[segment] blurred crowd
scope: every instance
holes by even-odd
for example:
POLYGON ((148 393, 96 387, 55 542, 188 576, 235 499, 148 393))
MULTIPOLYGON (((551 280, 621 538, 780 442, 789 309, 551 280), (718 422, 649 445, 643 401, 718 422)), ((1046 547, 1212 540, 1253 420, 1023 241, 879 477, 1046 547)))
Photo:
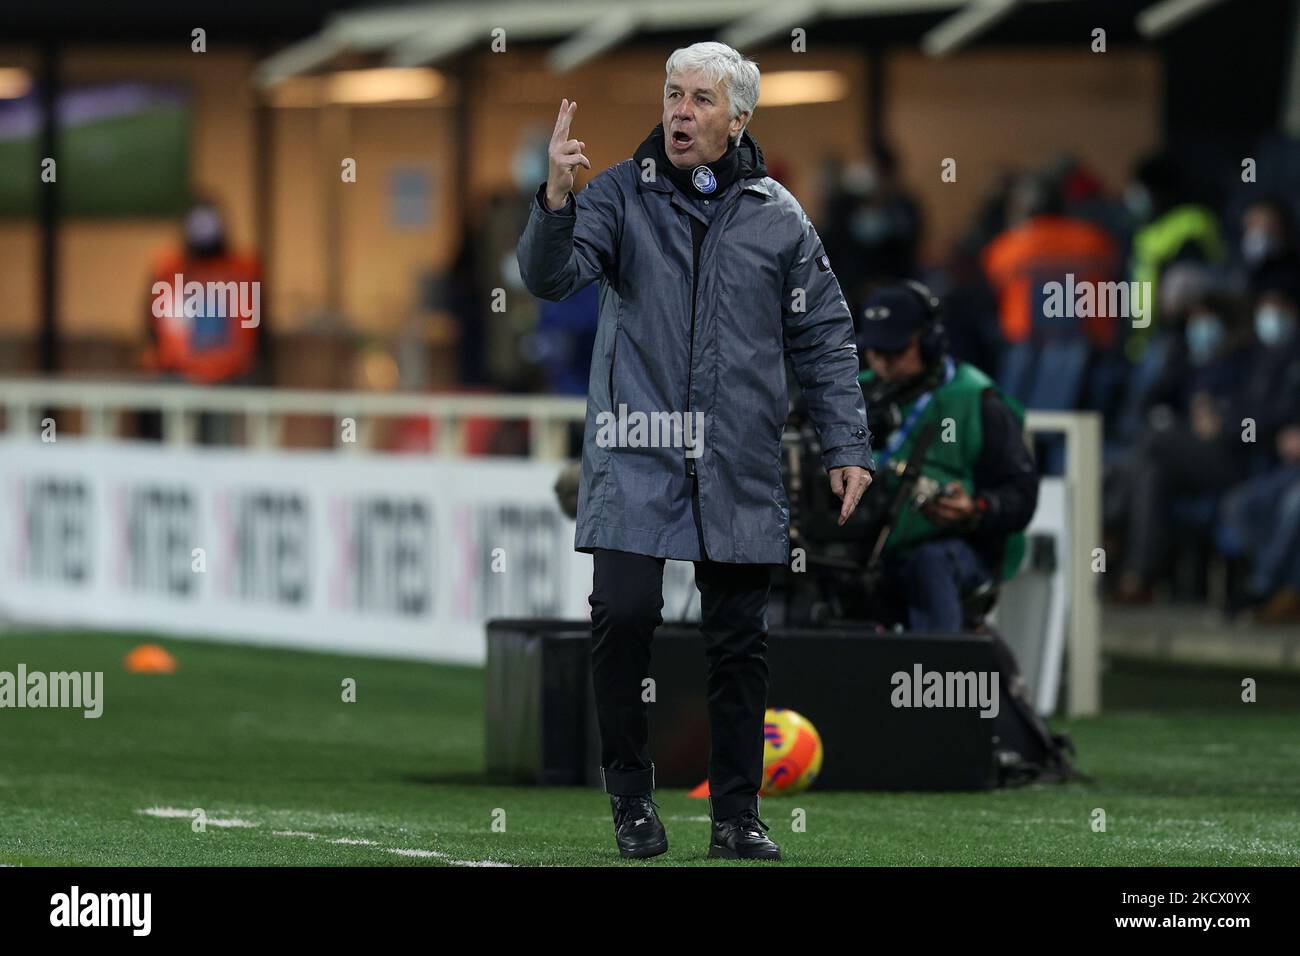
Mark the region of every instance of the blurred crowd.
POLYGON ((1205 599, 1212 590, 1230 617, 1248 609, 1260 622, 1283 623, 1300 619, 1300 342, 1295 332, 1300 305, 1300 262, 1291 200, 1247 188, 1217 203, 1172 156, 1160 155, 1140 162, 1123 191, 1111 196, 1087 170, 1067 159, 1009 182, 1000 223, 994 214, 967 246, 980 265, 968 287, 983 287, 997 298, 998 331, 992 375, 1030 407, 1099 411, 1105 427, 1103 500, 1108 594, 1119 603, 1148 604, 1162 588, 1176 598, 1205 599), (1059 319, 1044 314, 1042 288, 1062 275, 1129 282, 1136 296, 1149 289, 1145 313, 1059 319))
MULTIPOLYGON (((962 237, 934 263, 923 262, 925 217, 888 146, 875 143, 864 162, 822 164, 821 208, 810 210, 854 316, 873 289, 901 278, 921 278, 941 295, 951 352, 990 374, 1004 391, 1032 410, 1096 410, 1104 421, 1105 590, 1112 601, 1141 605, 1164 595, 1180 600, 1217 600, 1230 616, 1247 611, 1262 622, 1300 621, 1300 251, 1292 202, 1245 184, 1234 190, 1208 188, 1172 155, 1153 155, 1135 166, 1128 182, 1108 184, 1074 157, 1061 156, 1040 168, 1007 171, 980 204, 962 237), (1126 284, 1118 299, 1103 292, 1074 309, 1076 289, 1111 290, 1126 284), (1066 292, 1066 309, 1047 307, 1052 288, 1066 292)), ((500 389, 584 395, 597 311, 594 285, 559 304, 506 295, 516 306, 484 323, 466 322, 462 367, 469 382, 500 389)), ((492 314, 470 304, 478 289, 520 288, 511 263, 527 205, 508 194, 493 204, 477 242, 478 277, 461 290, 463 316, 492 314)), ((525 150, 516 164, 521 196, 529 194, 545 173, 525 150)), ((1063 442, 1049 438, 1036 442, 1044 474, 1063 469, 1063 442)))
MULTIPOLYGON (((1153 155, 1135 166, 1129 182, 1109 188, 1086 166, 1066 155, 1039 169, 1007 173, 983 203, 973 223, 937 269, 917 266, 923 219, 899 183, 891 154, 879 148, 867 168, 845 169, 823 215, 826 244, 854 311, 869 289, 900 276, 922 277, 941 294, 953 352, 989 373, 1006 392, 1031 409, 1096 411, 1104 422, 1103 496, 1107 595, 1117 603, 1146 604, 1163 592, 1177 599, 1206 600, 1212 593, 1230 616, 1247 610, 1260 622, 1300 621, 1300 335, 1300 257, 1293 204, 1286 197, 1245 189, 1218 199, 1171 155, 1153 155), (1086 285, 1096 297, 1075 298, 1086 285)), ((1039 464, 1047 474, 1063 467, 1061 443, 1039 441, 1039 464)))
MULTIPOLYGON (((956 242, 938 254, 925 244, 925 215, 887 145, 875 144, 864 161, 821 165, 820 208, 809 209, 855 318, 872 290, 904 278, 922 279, 940 296, 951 353, 991 375, 1004 392, 1031 410, 1095 410, 1104 422, 1105 591, 1112 601, 1139 604, 1159 598, 1220 602, 1229 616, 1247 612, 1262 622, 1300 622, 1300 243, 1292 201, 1246 182, 1216 189, 1171 155, 1154 155, 1137 164, 1127 182, 1108 184, 1077 159, 1064 155, 1038 169, 1008 170, 997 180, 956 242)), ((488 201, 464 238, 460 253, 429 296, 458 326, 460 391, 586 395, 599 293, 594 283, 563 302, 537 301, 523 289, 515 254, 532 194, 546 175, 545 138, 524 139, 513 161, 513 186, 488 201)), ((185 221, 185 250, 161 263, 157 276, 181 272, 236 278, 256 275, 258 264, 226 251, 211 206, 200 203, 185 221)), ((222 380, 185 351, 169 347, 169 317, 151 317, 153 369, 192 381, 222 380)), ((245 381, 257 348, 251 335, 225 342, 231 381, 245 381)), ((524 452, 527 423, 497 429, 480 450, 498 453, 524 452)), ((1045 475, 1064 468, 1063 440, 1036 438, 1039 466, 1045 475)), ((768 164, 775 179, 785 175, 779 158, 768 164)))
MULTIPOLYGON (((1295 211, 1290 199, 1245 187, 1218 197, 1170 154, 1150 156, 1136 166, 1128 182, 1110 187, 1078 160, 1064 155, 1043 168, 1007 173, 983 203, 975 220, 938 269, 917 266, 922 217, 899 183, 889 151, 878 149, 868 169, 846 170, 823 215, 826 244, 854 311, 868 289, 899 276, 922 277, 941 293, 953 352, 989 373, 1005 391, 1031 409, 1096 411, 1104 422, 1105 591, 1117 603, 1146 604, 1163 593, 1178 600, 1218 600, 1230 617, 1247 611, 1262 623, 1300 621, 1300 277, 1295 211), (1088 301, 1070 294, 1086 286, 1097 295, 1088 301)), ((1038 442, 1040 465, 1047 474, 1062 469, 1062 444, 1038 442)))

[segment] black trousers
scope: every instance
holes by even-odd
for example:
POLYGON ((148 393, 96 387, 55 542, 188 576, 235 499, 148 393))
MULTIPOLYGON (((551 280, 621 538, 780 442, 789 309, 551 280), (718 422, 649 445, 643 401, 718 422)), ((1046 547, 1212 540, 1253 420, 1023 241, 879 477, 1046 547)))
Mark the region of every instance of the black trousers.
MULTIPOLYGON (((707 659, 707 699, 711 740, 708 775, 714 819, 725 819, 747 808, 757 811, 763 759, 763 728, 768 688, 766 612, 771 582, 772 565, 720 563, 706 560, 695 562, 707 659)), ((664 559, 626 552, 597 549, 593 552, 594 582, 591 600, 593 635, 593 680, 602 747, 602 772, 607 793, 624 795, 650 792, 655 784, 648 744, 648 704, 643 681, 650 676, 651 646, 656 627, 662 623, 664 559)))

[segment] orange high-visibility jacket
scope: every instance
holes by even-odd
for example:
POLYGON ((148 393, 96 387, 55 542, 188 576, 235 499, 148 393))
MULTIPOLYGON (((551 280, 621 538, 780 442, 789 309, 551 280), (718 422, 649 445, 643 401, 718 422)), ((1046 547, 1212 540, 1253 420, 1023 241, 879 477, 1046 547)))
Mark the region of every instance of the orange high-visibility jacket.
POLYGON ((145 366, 159 371, 176 373, 196 383, 211 384, 236 378, 251 370, 255 362, 261 315, 260 288, 261 269, 257 258, 230 254, 202 259, 188 258, 175 250, 160 257, 151 282, 149 319, 156 341, 146 355, 145 366), (201 300, 189 297, 188 284, 198 282, 205 290, 201 300), (254 301, 258 303, 257 326, 251 314, 254 301), (259 284, 257 300, 253 298, 253 283, 259 284), (187 297, 193 304, 187 311, 187 297), (176 295, 178 283, 182 294, 176 295))
MULTIPOLYGON (((1105 231, 1090 223, 1059 216, 1038 216, 1030 219, 1000 235, 987 246, 983 254, 983 266, 989 281, 999 298, 1000 325, 1007 342, 1017 343, 1026 339, 1034 326, 1035 311, 1041 307, 1044 286, 1049 282, 1061 282, 1067 274, 1073 274, 1076 282, 1103 282, 1117 279, 1118 249, 1105 231)), ((1080 327, 1096 345, 1109 346, 1115 343, 1119 325, 1117 317, 1093 317, 1079 319, 1080 327)))

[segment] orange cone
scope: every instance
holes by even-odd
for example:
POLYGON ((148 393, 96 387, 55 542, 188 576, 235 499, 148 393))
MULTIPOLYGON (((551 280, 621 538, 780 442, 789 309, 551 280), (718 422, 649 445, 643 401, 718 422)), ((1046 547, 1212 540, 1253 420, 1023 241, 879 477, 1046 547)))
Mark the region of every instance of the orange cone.
POLYGON ((689 792, 687 797, 696 798, 706 798, 710 796, 709 784, 707 779, 689 792))
POLYGON ((143 644, 136 647, 127 654, 124 661, 127 671, 131 673, 174 673, 178 666, 175 657, 159 645, 153 644, 143 644))

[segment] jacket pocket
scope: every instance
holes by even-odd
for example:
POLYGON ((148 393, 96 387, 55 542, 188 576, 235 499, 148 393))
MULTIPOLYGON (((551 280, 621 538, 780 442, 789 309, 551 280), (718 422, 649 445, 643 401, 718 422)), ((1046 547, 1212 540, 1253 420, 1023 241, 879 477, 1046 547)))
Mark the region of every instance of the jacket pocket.
POLYGON ((616 314, 613 332, 613 341, 610 348, 610 356, 608 374, 608 393, 611 412, 617 413, 617 404, 615 394, 615 364, 621 324, 622 305, 620 301, 616 314))

